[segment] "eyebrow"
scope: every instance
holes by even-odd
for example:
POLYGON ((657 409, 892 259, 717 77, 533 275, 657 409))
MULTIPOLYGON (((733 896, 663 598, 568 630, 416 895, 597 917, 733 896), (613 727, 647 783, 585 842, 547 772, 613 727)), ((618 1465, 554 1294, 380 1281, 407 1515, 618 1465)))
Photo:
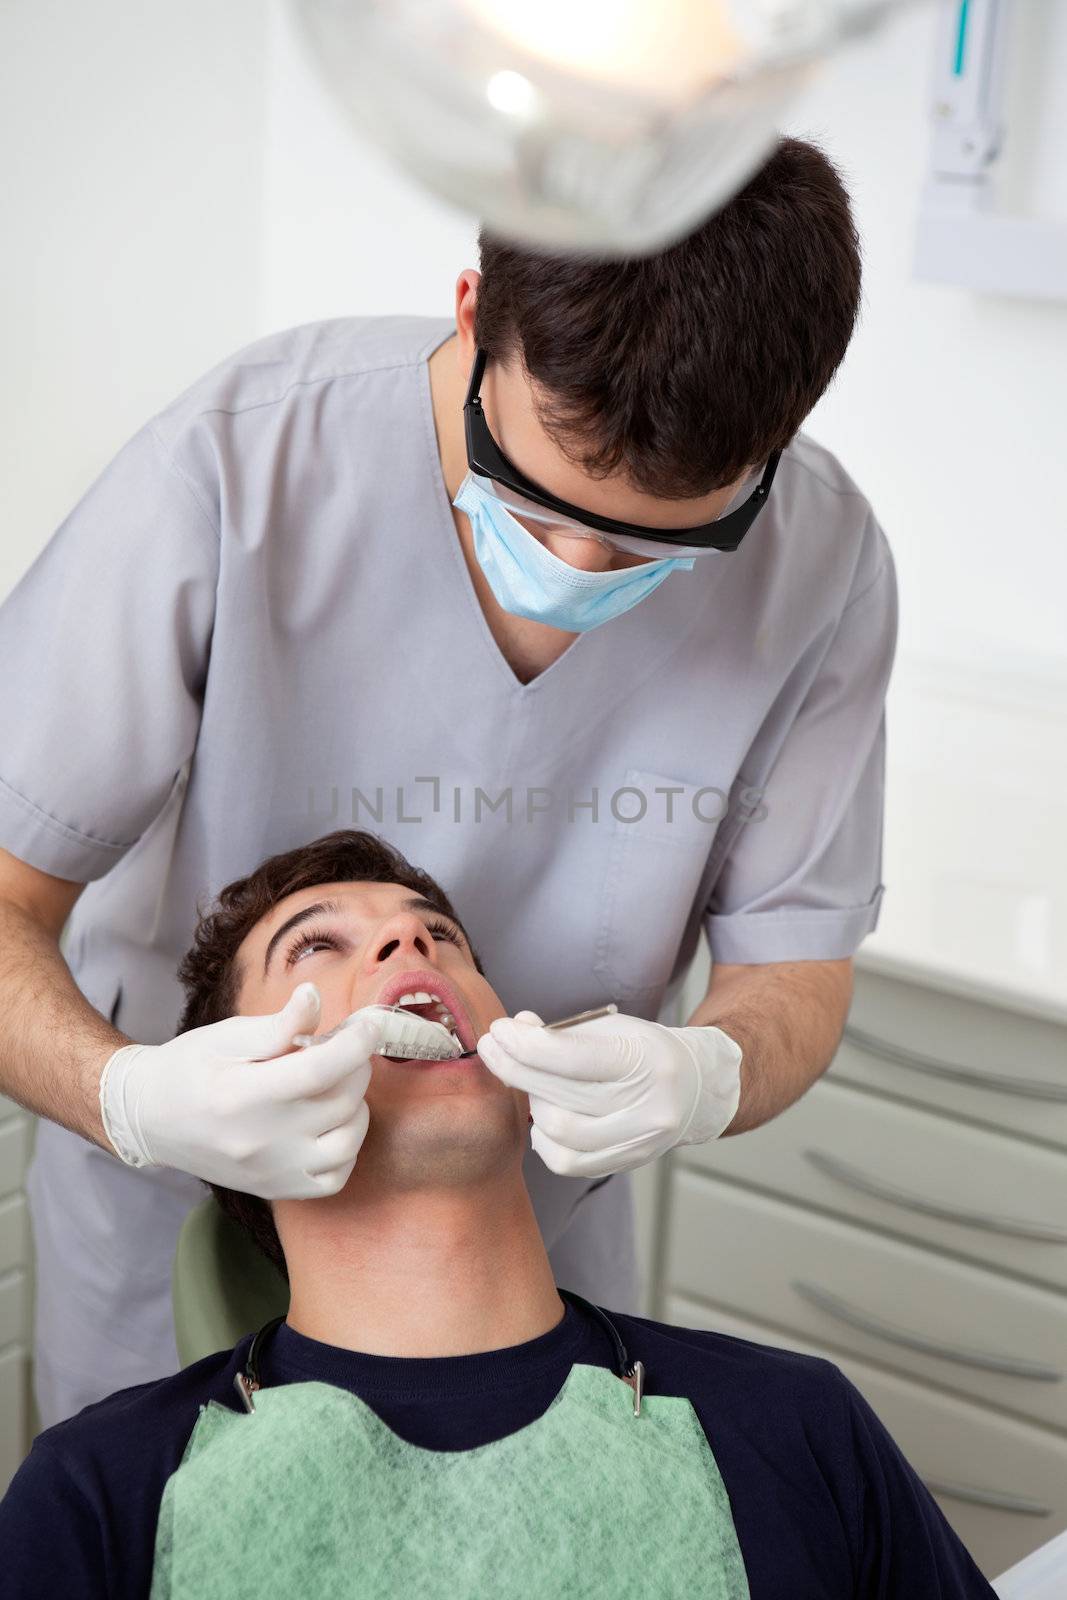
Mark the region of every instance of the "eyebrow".
MULTIPOLYGON (((263 975, 267 976, 271 959, 276 947, 295 926, 320 914, 343 914, 347 908, 337 899, 327 899, 310 905, 296 912, 275 931, 267 945, 264 958, 263 975)), ((412 896, 402 902, 402 909, 431 913, 444 918, 454 926, 468 944, 464 931, 455 918, 442 911, 431 901, 421 896, 412 896)))
POLYGON ((271 959, 276 947, 289 931, 304 921, 324 913, 341 913, 344 908, 338 900, 329 899, 307 906, 295 913, 280 926, 271 938, 265 951, 263 975, 267 975, 271 959))

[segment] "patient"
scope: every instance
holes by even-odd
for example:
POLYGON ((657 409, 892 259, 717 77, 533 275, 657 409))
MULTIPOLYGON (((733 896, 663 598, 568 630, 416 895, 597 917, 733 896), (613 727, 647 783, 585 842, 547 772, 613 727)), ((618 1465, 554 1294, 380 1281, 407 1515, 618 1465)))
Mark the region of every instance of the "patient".
MULTIPOLYGON (((0 1507, 4 1596, 234 1597, 283 1595, 444 1597, 709 1596, 719 1600, 950 1600, 994 1594, 871 1409, 834 1364, 728 1337, 593 1308, 556 1287, 522 1176, 529 1117, 525 1095, 499 1082, 478 1058, 434 1065, 372 1057, 368 1130, 347 1186, 332 1198, 270 1203, 217 1190, 218 1200, 289 1275, 289 1317, 263 1337, 250 1416, 233 1385, 247 1365, 252 1335, 174 1376, 124 1391, 40 1435, 0 1507), (645 1367, 640 1411, 627 1375, 636 1361, 645 1367)), ((322 994, 321 1033, 358 1008, 423 993, 443 1001, 467 1050, 503 1010, 443 891, 373 836, 344 830, 275 858, 224 891, 215 914, 202 918, 180 974, 188 997, 181 1028, 280 1009, 297 984, 310 979, 322 994)))

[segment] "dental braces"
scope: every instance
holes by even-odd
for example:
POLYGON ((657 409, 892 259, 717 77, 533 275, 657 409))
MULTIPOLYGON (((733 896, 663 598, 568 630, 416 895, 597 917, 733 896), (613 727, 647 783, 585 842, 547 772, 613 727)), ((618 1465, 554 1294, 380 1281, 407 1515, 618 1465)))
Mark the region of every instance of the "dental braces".
POLYGON ((418 1059, 440 1061, 458 1058, 465 1054, 461 1042, 444 1024, 415 1014, 398 1005, 370 1005, 353 1012, 334 1028, 323 1034, 296 1034, 293 1042, 302 1047, 323 1043, 364 1016, 380 1017, 384 1026, 375 1054, 397 1059, 418 1059))

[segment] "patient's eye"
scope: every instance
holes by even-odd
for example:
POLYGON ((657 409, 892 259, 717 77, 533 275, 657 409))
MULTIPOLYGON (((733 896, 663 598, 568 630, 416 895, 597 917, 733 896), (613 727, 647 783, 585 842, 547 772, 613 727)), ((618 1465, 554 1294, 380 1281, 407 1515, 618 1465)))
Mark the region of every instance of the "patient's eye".
POLYGON ((440 937, 446 939, 462 949, 464 942, 450 923, 431 918, 426 920, 426 926, 433 934, 435 938, 440 937))
POLYGON ((290 967, 303 956, 306 951, 318 948, 326 948, 339 949, 338 940, 327 930, 311 928, 300 933, 289 947, 286 957, 286 966, 290 967))

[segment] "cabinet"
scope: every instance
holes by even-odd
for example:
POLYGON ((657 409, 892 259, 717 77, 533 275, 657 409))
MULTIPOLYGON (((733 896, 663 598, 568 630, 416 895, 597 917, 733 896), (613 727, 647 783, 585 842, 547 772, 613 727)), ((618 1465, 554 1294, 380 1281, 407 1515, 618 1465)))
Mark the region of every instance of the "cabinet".
POLYGON ((876 1409, 986 1574, 992 1578, 1067 1526, 1067 1018, 1049 1007, 1022 1008, 865 965, 861 955, 846 1034, 827 1074, 798 1103, 762 1129, 702 1146, 681 1147, 662 1163, 651 1282, 652 1316, 825 1356, 836 1362, 876 1409))

